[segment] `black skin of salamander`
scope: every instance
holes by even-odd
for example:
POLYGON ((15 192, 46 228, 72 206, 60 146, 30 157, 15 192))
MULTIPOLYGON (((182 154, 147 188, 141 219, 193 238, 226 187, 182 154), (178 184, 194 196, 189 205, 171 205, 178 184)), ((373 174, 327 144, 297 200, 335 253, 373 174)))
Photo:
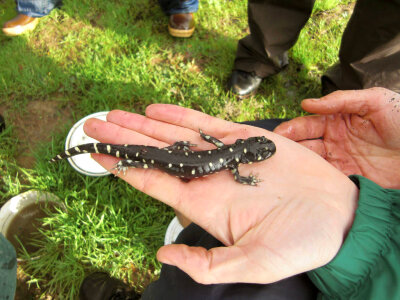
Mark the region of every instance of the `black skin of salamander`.
POLYGON ((240 176, 238 169, 239 164, 249 164, 265 160, 272 156, 276 150, 275 144, 263 136, 255 137, 251 137, 247 139, 239 139, 233 144, 226 145, 214 137, 205 134, 200 130, 201 137, 206 141, 215 145, 216 149, 201 151, 192 151, 189 147, 196 146, 187 141, 179 141, 168 147, 160 148, 150 146, 136 145, 119 145, 100 143, 83 144, 69 149, 50 160, 52 162, 80 154, 87 153, 100 153, 122 158, 114 167, 119 171, 125 172, 127 168, 149 168, 158 169, 187 181, 194 178, 203 177, 224 170, 229 169, 232 173, 236 181, 243 184, 255 185, 260 181, 254 176, 240 176))

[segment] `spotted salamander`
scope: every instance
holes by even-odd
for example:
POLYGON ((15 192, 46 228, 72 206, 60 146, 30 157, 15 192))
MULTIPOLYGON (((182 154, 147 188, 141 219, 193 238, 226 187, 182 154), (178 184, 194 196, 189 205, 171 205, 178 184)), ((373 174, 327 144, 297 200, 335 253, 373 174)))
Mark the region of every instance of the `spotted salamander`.
POLYGON ((261 181, 252 175, 246 177, 240 175, 238 170, 239 164, 249 164, 265 160, 272 156, 276 150, 275 144, 263 136, 255 137, 251 137, 247 139, 239 139, 233 144, 226 145, 219 140, 209 135, 204 134, 200 129, 200 136, 206 141, 215 145, 216 149, 201 151, 192 151, 189 147, 197 146, 187 141, 179 141, 170 146, 159 148, 151 146, 135 145, 123 145, 99 143, 93 143, 80 145, 69 149, 49 161, 53 162, 84 153, 99 153, 111 155, 118 158, 123 158, 115 166, 118 172, 122 171, 124 172, 129 168, 141 168, 145 169, 149 168, 158 169, 187 181, 194 178, 203 177, 224 170, 229 169, 232 173, 236 181, 243 184, 255 185, 261 181))

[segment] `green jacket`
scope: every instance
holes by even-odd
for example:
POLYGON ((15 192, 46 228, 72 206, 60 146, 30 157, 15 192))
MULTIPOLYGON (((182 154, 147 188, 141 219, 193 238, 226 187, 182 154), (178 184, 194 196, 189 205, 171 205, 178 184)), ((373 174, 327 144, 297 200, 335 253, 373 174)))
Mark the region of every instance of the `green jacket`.
POLYGON ((14 294, 16 287, 16 274, 17 266, 16 253, 13 247, 4 236, 0 232, 0 299, 10 300, 14 299, 14 294))
POLYGON ((329 264, 308 273, 309 277, 321 292, 318 299, 344 299, 349 300, 357 299, 368 300, 383 299, 387 300, 400 299, 400 190, 384 189, 366 178, 359 176, 349 176, 357 184, 360 190, 359 200, 354 223, 342 247, 337 255, 329 264))

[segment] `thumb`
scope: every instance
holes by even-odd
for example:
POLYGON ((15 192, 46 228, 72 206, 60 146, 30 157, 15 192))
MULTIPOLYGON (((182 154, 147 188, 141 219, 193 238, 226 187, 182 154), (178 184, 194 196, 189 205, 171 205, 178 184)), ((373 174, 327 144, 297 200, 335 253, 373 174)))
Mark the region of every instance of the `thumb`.
POLYGON ((372 89, 358 90, 336 91, 319 99, 306 99, 302 101, 301 105, 304 110, 311 113, 320 114, 330 114, 341 113, 356 114, 363 116, 372 111, 378 110, 381 105, 383 97, 392 92, 383 88, 370 88, 372 89))
POLYGON ((234 246, 213 248, 209 250, 201 247, 190 247, 186 245, 176 244, 161 247, 157 254, 158 260, 165 264, 174 265, 189 275, 195 281, 202 284, 212 284, 240 282, 255 283, 269 283, 280 279, 266 278, 259 278, 262 273, 267 273, 262 268, 260 262, 251 263, 246 255, 240 247, 234 246))

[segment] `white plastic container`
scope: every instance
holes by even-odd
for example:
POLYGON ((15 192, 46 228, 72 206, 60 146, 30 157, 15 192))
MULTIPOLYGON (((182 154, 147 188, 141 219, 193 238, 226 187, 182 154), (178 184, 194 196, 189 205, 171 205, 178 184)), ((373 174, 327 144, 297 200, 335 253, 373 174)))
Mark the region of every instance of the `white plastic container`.
POLYGON ((164 240, 164 245, 166 245, 173 244, 180 233, 184 228, 180 223, 177 217, 175 216, 170 223, 167 229, 164 240))
MULTIPOLYGON (((98 112, 87 116, 83 118, 73 125, 68 134, 66 140, 65 146, 65 150, 76 146, 81 144, 90 143, 94 143, 98 142, 98 141, 86 135, 83 130, 83 126, 86 120, 92 118, 96 118, 105 121, 108 111, 98 112)), ((69 158, 68 157, 68 161, 75 170, 82 174, 90 176, 103 176, 111 174, 110 172, 105 169, 93 159, 92 159, 90 153, 77 155, 69 158)))
POLYGON ((37 229, 41 227, 41 223, 38 218, 46 217, 46 214, 43 210, 44 206, 52 210, 56 207, 66 211, 65 205, 61 202, 60 202, 58 197, 48 192, 36 191, 28 191, 12 198, 3 205, 0 211, 0 231, 13 245, 17 252, 17 258, 21 247, 15 236, 17 236, 19 240, 27 245, 26 250, 29 252, 38 250, 34 247, 28 246, 29 237, 37 231, 37 229))

